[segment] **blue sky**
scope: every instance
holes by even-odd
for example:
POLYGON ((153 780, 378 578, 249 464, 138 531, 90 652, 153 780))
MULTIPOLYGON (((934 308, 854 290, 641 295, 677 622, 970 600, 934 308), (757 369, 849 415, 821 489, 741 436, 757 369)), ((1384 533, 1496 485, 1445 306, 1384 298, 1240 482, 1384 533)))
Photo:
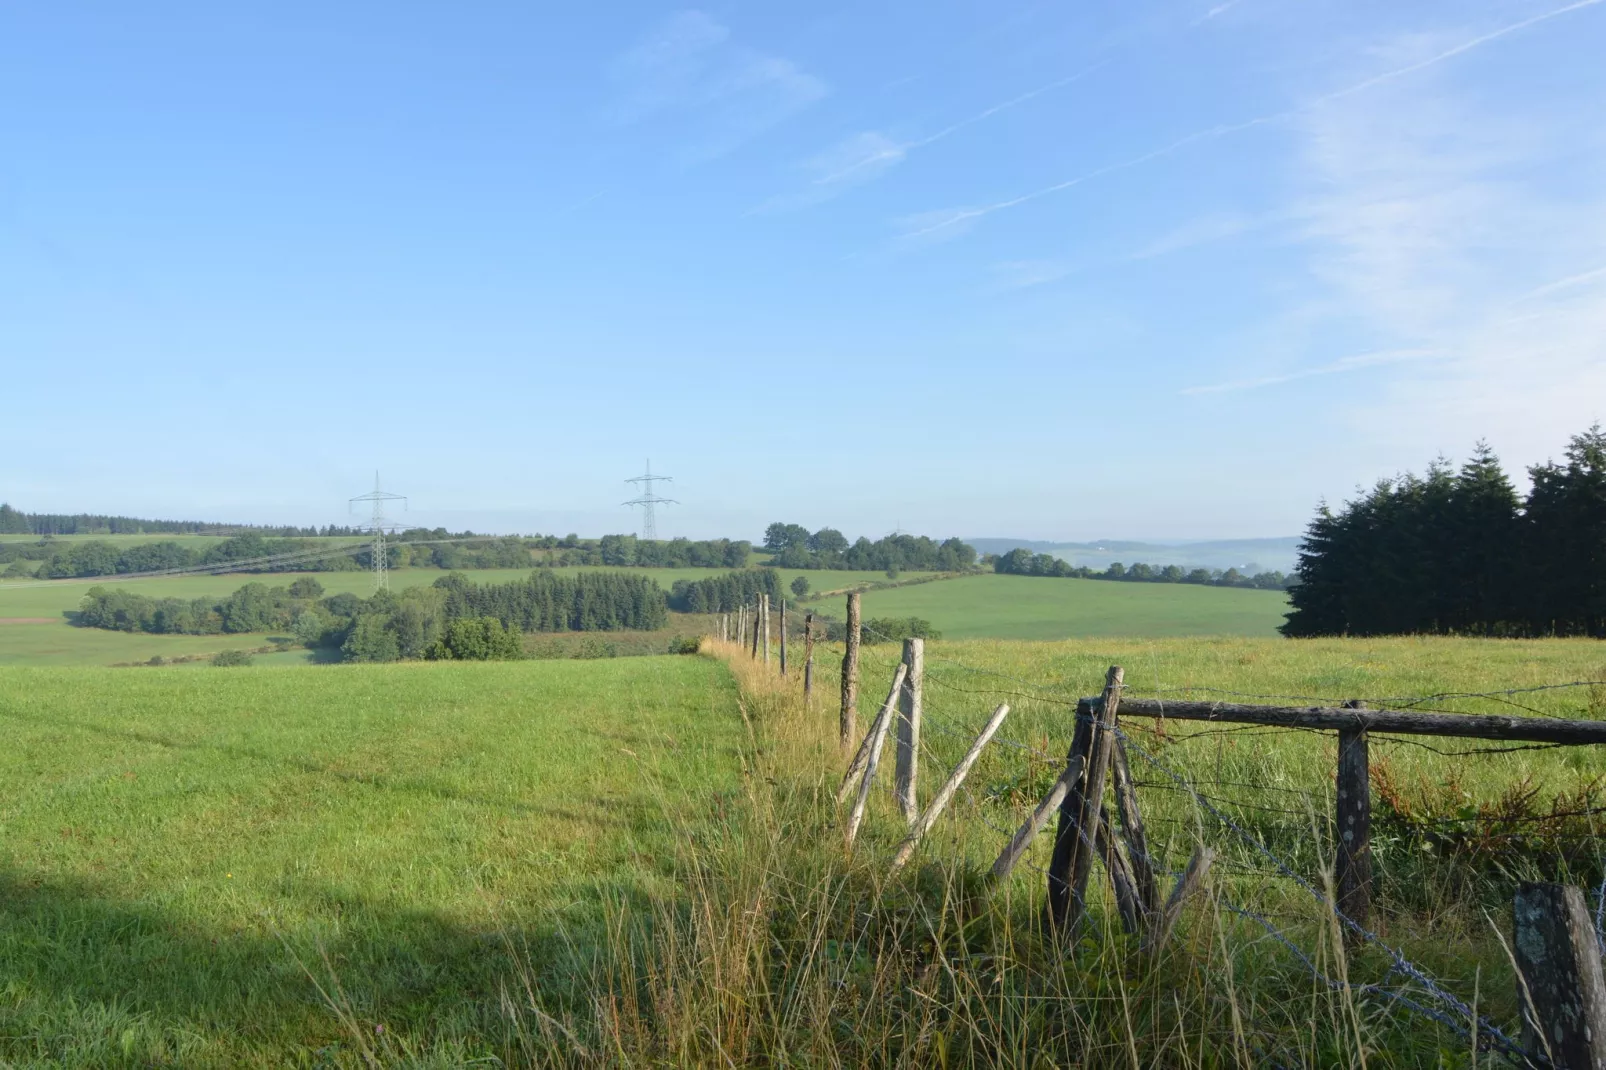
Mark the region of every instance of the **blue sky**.
POLYGON ((773 518, 878 535, 890 529, 1043 538, 1200 538, 1290 534, 1321 499, 1488 439, 1513 470, 1559 453, 1567 437, 1606 413, 1606 1, 1153 0, 1013 4, 896 1, 876 4, 157 3, 11 4, 0 13, 0 496, 24 509, 337 523, 378 467, 423 523, 511 530, 629 530, 628 485, 645 460, 676 477, 661 533, 756 535, 773 518))

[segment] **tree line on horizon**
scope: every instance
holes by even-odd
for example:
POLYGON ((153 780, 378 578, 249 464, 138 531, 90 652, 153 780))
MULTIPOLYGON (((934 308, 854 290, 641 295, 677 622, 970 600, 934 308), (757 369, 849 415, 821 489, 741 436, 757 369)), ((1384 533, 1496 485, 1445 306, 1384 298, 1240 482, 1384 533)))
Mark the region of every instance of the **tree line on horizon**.
POLYGON ((1335 512, 1323 503, 1306 531, 1290 599, 1293 608, 1281 630, 1287 636, 1438 634, 1497 636, 1586 636, 1606 639, 1606 434, 1599 425, 1571 438, 1562 460, 1530 467, 1531 489, 1520 497, 1491 449, 1480 441, 1471 458, 1455 471, 1445 459, 1436 460, 1421 477, 1410 474, 1382 481, 1335 512))
POLYGON ((977 551, 957 537, 939 542, 928 537, 895 533, 874 541, 862 536, 851 543, 839 530, 827 527, 811 533, 801 525, 778 522, 766 527, 763 547, 773 555, 769 563, 772 567, 804 570, 825 569, 859 571, 882 571, 892 575, 902 571, 964 571, 976 567, 977 551))
POLYGON ((984 557, 983 562, 991 562, 994 572, 1000 574, 1107 580, 1133 582, 1171 583, 1276 590, 1287 588, 1294 579, 1275 569, 1250 575, 1233 568, 1225 570, 1198 568, 1188 570, 1176 565, 1158 566, 1142 563, 1127 566, 1117 561, 1102 570, 1074 565, 1062 558, 1047 553, 1035 553, 1025 548, 1018 548, 1001 555, 984 557))
POLYGON ((320 528, 315 526, 235 524, 213 522, 156 520, 103 514, 68 514, 24 513, 5 503, 0 503, 0 534, 69 535, 184 534, 211 535, 253 532, 263 535, 307 537, 330 536, 353 536, 362 533, 359 528, 331 525, 320 528))

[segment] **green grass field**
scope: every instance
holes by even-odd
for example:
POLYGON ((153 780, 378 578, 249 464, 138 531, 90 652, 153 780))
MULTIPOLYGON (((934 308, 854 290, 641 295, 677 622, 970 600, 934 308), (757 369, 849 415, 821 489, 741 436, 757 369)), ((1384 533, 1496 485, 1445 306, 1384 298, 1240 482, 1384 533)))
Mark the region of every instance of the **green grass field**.
POLYGON ((211 670, 0 669, 0 940, 0 1064, 88 1066, 360 1066, 357 1047, 316 985, 352 1014, 384 1061, 448 1067, 504 1052, 497 988, 532 976, 556 1004, 585 973, 569 961, 596 942, 604 905, 663 892, 669 814, 708 805, 736 782, 735 746, 740 732, 733 683, 721 664, 686 656, 593 662, 211 670))
MULTIPOLYGON (((1280 592, 1184 585, 993 575, 980 575, 863 594, 864 617, 919 617, 929 620, 944 636, 953 638, 1054 639, 1086 636, 1272 636, 1287 610, 1286 597, 1280 592)), ((840 616, 839 606, 830 610, 840 616)))
MULTIPOLYGON (((90 586, 127 587, 154 598, 221 598, 249 582, 288 586, 299 573, 231 574, 159 578, 120 582, 116 576, 85 580, 57 581, 42 585, 0 582, 0 665, 106 665, 142 662, 158 656, 170 659, 232 649, 264 647, 268 635, 178 636, 135 634, 71 627, 63 614, 75 610, 90 586)), ((816 589, 829 589, 857 583, 887 582, 880 573, 823 571, 803 573, 784 569, 781 576, 788 585, 796 575, 807 575, 816 589)), ((346 592, 366 595, 372 591, 372 574, 363 571, 309 572, 331 594, 346 592)), ((678 579, 696 580, 728 571, 721 568, 641 569, 667 591, 678 579)), ((389 573, 393 589, 432 584, 446 573, 435 569, 401 569, 389 573)), ((530 570, 468 570, 463 574, 476 583, 506 582, 527 576, 530 570)), ((273 663, 306 662, 304 654, 273 655, 273 663)), ((583 566, 571 571, 618 571, 601 567, 583 566)))

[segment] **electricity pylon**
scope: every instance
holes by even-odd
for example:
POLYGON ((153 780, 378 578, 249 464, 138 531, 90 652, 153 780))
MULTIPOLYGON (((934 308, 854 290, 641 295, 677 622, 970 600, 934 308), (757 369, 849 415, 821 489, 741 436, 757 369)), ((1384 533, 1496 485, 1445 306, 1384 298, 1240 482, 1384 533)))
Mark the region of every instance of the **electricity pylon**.
POLYGON ((381 491, 379 475, 376 469, 374 492, 349 499, 349 509, 359 502, 372 502, 370 529, 373 534, 371 549, 375 591, 388 590, 388 557, 385 541, 385 527, 389 522, 384 513, 384 502, 401 500, 406 508, 406 497, 381 491))
POLYGON ((673 482, 672 477, 651 474, 649 458, 646 467, 646 471, 644 475, 627 479, 627 483, 642 484, 642 493, 637 497, 624 503, 625 506, 641 506, 643 510, 641 536, 642 540, 655 540, 657 536, 655 516, 655 506, 659 504, 679 504, 677 501, 656 495, 653 490, 653 482, 673 482))

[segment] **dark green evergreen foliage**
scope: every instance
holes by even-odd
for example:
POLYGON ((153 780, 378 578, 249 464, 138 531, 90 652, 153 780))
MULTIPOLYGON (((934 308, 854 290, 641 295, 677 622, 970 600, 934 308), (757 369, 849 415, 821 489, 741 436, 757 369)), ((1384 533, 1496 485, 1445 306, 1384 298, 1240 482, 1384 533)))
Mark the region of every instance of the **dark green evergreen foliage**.
POLYGON ((583 540, 574 535, 564 537, 544 536, 528 540, 529 545, 537 552, 537 565, 551 567, 568 567, 586 565, 680 568, 689 567, 746 568, 750 560, 752 547, 748 541, 723 539, 693 541, 682 538, 662 541, 645 541, 632 534, 606 535, 598 540, 583 540))
POLYGON ((668 619, 664 592, 650 577, 635 573, 611 572, 562 576, 548 570, 536 570, 525 580, 502 584, 474 585, 455 572, 436 581, 435 588, 445 592, 445 612, 447 619, 490 616, 524 632, 650 630, 665 626, 668 619))
POLYGON ((1336 513, 1322 505, 1306 532, 1291 598, 1293 610, 1282 630, 1288 636, 1417 634, 1536 635, 1606 635, 1606 435, 1597 427, 1570 440, 1564 464, 1548 463, 1530 469, 1532 488, 1525 502, 1518 497, 1489 448, 1480 442, 1472 458, 1456 472, 1443 460, 1431 465, 1424 477, 1409 475, 1381 482, 1336 513))
POLYGON ((974 548, 954 537, 939 543, 929 537, 894 534, 873 542, 863 536, 850 545, 838 530, 825 528, 811 535, 799 525, 776 523, 766 529, 766 548, 776 552, 770 564, 778 568, 803 569, 837 569, 888 572, 915 571, 961 571, 973 568, 978 560, 974 548))
POLYGON ((216 534, 250 530, 266 535, 293 536, 350 536, 358 534, 357 529, 346 527, 330 527, 265 526, 209 522, 153 520, 95 514, 24 514, 7 504, 0 503, 0 534, 49 534, 66 535, 89 534, 216 534))
POLYGON ((1128 567, 1117 561, 1101 571, 1084 566, 1074 566, 1062 558, 1018 548, 991 559, 994 572, 1003 574, 1142 582, 1177 583, 1277 590, 1287 587, 1290 579, 1276 570, 1248 576, 1234 568, 1224 570, 1196 569, 1186 572, 1179 566, 1171 565, 1161 567, 1140 563, 1128 567))
POLYGON ((752 605, 759 594, 768 595, 775 604, 783 597, 783 589, 779 573, 771 568, 740 570, 695 581, 679 580, 674 584, 669 597, 669 606, 679 612, 694 613, 732 612, 742 605, 752 605))
POLYGON ((513 660, 522 657, 522 643, 518 629, 504 627, 503 623, 494 617, 474 617, 454 620, 449 623, 442 638, 428 648, 425 656, 437 660, 513 660))

